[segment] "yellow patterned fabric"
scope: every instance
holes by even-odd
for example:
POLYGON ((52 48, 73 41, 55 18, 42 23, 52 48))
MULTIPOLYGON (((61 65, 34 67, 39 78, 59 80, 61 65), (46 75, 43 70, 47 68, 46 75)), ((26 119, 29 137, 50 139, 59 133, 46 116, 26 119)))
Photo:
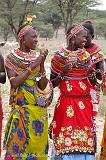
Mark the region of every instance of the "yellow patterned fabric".
POLYGON ((33 90, 34 92, 34 81, 32 80, 26 80, 26 83, 22 86, 18 88, 17 88, 16 92, 14 89, 14 95, 16 95, 14 98, 15 103, 14 107, 11 112, 7 126, 7 127, 4 140, 4 146, 6 149, 6 154, 5 159, 8 159, 8 157, 14 160, 16 160, 18 158, 23 159, 21 160, 27 159, 28 160, 36 157, 37 160, 46 160, 47 158, 48 144, 47 132, 48 130, 48 125, 46 109, 40 106, 37 106, 36 104, 36 100, 33 90))

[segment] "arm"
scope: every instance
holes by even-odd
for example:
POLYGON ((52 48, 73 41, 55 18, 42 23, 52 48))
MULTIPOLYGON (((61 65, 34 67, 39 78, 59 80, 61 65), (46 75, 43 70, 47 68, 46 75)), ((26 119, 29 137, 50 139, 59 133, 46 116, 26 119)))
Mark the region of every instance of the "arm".
POLYGON ((51 72, 50 79, 52 83, 53 87, 54 88, 58 86, 60 82, 61 78, 63 78, 63 77, 68 71, 72 69, 72 65, 67 63, 64 67, 63 69, 58 75, 53 73, 54 72, 51 72))
POLYGON ((16 89, 18 87, 22 85, 29 76, 31 74, 31 70, 32 71, 38 66, 39 66, 42 60, 42 56, 40 55, 35 61, 31 63, 29 67, 31 69, 29 70, 25 69, 27 70, 23 73, 24 74, 18 75, 13 71, 8 68, 5 69, 7 69, 7 73, 8 77, 10 80, 11 87, 16 89))
POLYGON ((101 61, 96 64, 96 75, 97 79, 102 80, 103 74, 102 76, 102 72, 104 72, 104 60, 101 61))
POLYGON ((46 88, 48 81, 48 79, 46 77, 45 70, 44 63, 48 54, 48 50, 47 49, 43 51, 41 51, 40 55, 42 56, 42 60, 40 64, 40 70, 41 78, 38 82, 38 85, 41 90, 44 90, 46 88))
POLYGON ((4 64, 4 60, 1 54, 0 57, 0 83, 4 84, 6 81, 6 76, 4 64))
POLYGON ((57 87, 59 85, 60 81, 60 78, 62 78, 58 75, 55 76, 51 74, 50 77, 51 83, 52 81, 53 88, 57 87))
POLYGON ((23 84, 30 74, 30 73, 27 69, 23 74, 19 75, 18 75, 13 71, 8 68, 6 68, 8 77, 10 80, 11 88, 14 88, 15 89, 23 84))
POLYGON ((41 76, 41 78, 38 83, 39 88, 42 90, 44 90, 46 88, 48 81, 46 77, 45 72, 44 63, 40 65, 40 72, 43 76, 41 76), (44 74, 45 75, 43 75, 43 74, 44 74))
POLYGON ((104 60, 101 61, 96 64, 96 69, 99 69, 104 72, 104 60))

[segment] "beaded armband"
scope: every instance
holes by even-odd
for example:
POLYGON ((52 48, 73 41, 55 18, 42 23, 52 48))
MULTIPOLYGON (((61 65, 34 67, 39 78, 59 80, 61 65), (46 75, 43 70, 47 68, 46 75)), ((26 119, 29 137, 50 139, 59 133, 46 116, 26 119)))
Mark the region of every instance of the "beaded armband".
POLYGON ((40 74, 36 77, 36 81, 38 81, 42 78, 46 77, 46 72, 45 71, 41 73, 38 73, 40 74))

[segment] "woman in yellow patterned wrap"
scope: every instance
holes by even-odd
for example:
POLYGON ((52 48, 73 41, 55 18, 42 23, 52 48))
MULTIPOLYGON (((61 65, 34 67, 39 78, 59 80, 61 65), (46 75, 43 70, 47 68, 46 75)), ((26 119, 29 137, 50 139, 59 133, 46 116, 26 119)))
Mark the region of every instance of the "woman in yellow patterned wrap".
POLYGON ((48 127, 47 112, 46 108, 51 102, 53 93, 52 86, 48 79, 46 78, 44 64, 46 57, 48 53, 48 50, 43 50, 40 54, 35 51, 36 46, 38 41, 37 38, 37 33, 35 29, 30 25, 23 25, 17 33, 20 44, 20 47, 10 52, 6 59, 6 66, 8 77, 10 81, 11 86, 10 95, 10 100, 11 110, 9 118, 7 125, 6 130, 4 141, 4 147, 6 150, 5 160, 46 160, 48 151, 48 127))

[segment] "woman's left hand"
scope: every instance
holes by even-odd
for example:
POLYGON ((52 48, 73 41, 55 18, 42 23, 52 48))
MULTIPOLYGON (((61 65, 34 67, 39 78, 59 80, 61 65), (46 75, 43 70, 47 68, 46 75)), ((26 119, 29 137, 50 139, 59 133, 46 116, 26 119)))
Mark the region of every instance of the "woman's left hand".
POLYGON ((96 72, 96 78, 100 80, 102 80, 103 76, 103 72, 99 69, 97 69, 96 72))

